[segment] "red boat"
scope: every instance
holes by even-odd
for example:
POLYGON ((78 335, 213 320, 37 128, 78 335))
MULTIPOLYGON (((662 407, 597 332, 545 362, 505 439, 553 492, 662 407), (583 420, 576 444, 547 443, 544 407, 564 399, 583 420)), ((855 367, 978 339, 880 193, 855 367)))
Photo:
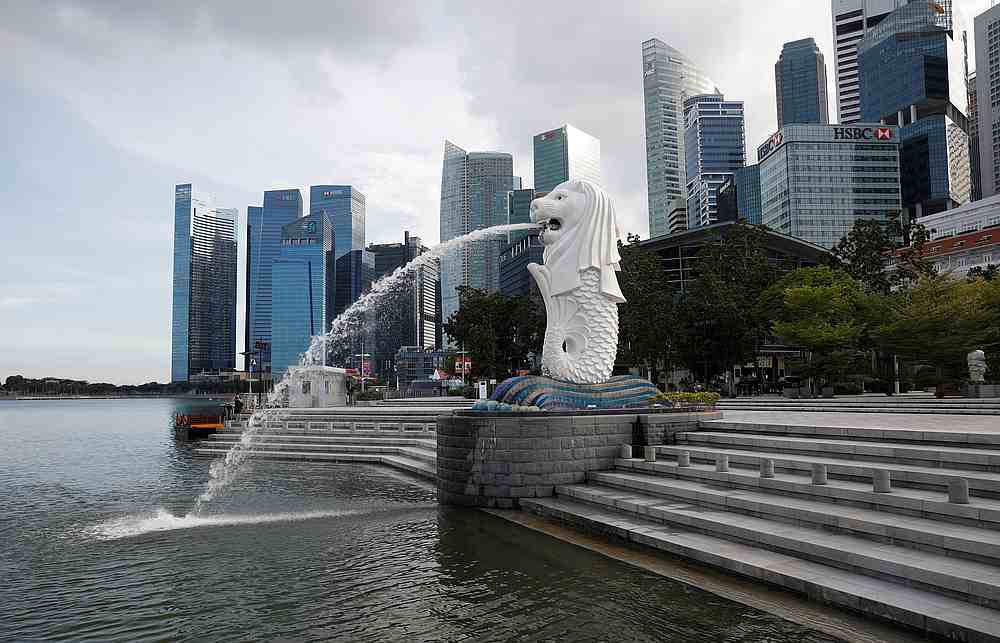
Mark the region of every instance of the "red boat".
POLYGON ((225 425, 225 414, 221 413, 208 413, 186 414, 179 413, 175 415, 174 424, 175 429, 179 430, 183 430, 190 434, 206 435, 223 429, 225 425))

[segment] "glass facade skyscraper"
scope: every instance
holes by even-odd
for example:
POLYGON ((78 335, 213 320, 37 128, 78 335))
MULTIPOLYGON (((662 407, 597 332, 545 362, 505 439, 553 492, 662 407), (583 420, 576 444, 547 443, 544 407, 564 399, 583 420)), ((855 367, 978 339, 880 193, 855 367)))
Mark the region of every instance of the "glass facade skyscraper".
POLYGON ((838 121, 843 124, 852 124, 860 121, 858 61, 857 47, 868 30, 876 26, 896 8, 897 4, 903 3, 907 0, 831 0, 833 39, 835 54, 835 73, 837 93, 838 121))
POLYGON ((794 123, 829 123, 826 68, 824 58, 812 37, 785 43, 775 67, 776 106, 778 127, 794 123))
POLYGON ((310 187, 310 195, 309 214, 325 214, 332 223, 335 237, 335 259, 352 250, 363 250, 365 245, 366 201, 364 194, 348 185, 316 185, 310 187))
POLYGON ((685 155, 686 159, 688 228, 692 228, 711 224, 717 220, 717 193, 720 186, 745 164, 745 132, 743 103, 739 101, 726 101, 722 94, 706 94, 689 97, 684 102, 685 124, 685 155))
POLYGON ((976 70, 974 84, 976 111, 976 128, 977 139, 974 143, 977 154, 980 193, 983 198, 1000 194, 1000 5, 995 5, 975 17, 974 22, 975 66, 976 70))
POLYGON ((762 213, 762 223, 772 229, 830 249, 850 231, 857 219, 885 222, 890 215, 901 210, 898 129, 894 126, 857 124, 850 126, 812 124, 785 126, 758 148, 762 213))
POLYGON ((942 6, 927 2, 912 2, 895 10, 867 33, 858 48, 858 62, 860 82, 860 110, 863 121, 898 126, 902 177, 902 205, 916 218, 954 207, 969 200, 970 184, 966 81, 961 48, 952 36, 950 15, 942 6))
POLYGON ((236 333, 237 242, 238 210, 213 207, 209 199, 194 192, 191 184, 177 184, 175 190, 172 307, 171 381, 186 381, 198 373, 235 369, 236 333))
MULTIPOLYGON (((440 212, 440 240, 444 242, 476 230, 507 223, 507 193, 521 186, 513 173, 513 160, 511 154, 495 152, 468 152, 446 140, 443 162, 440 212)), ((503 240, 489 239, 464 245, 448 252, 441 258, 441 310, 443 323, 459 308, 458 287, 465 286, 495 292, 499 286, 499 256, 503 246, 503 240)))
POLYGON ((655 38, 643 42, 642 51, 649 227, 650 238, 660 236, 668 233, 668 218, 674 200, 687 198, 688 177, 685 170, 684 99, 689 96, 719 92, 715 85, 693 62, 676 49, 655 38))
POLYGON ((281 379, 288 367, 297 364, 301 354, 307 350, 313 336, 326 332, 332 319, 334 290, 333 238, 332 223, 325 215, 308 215, 285 225, 282 229, 281 243, 279 255, 272 263, 272 329, 271 366, 274 380, 281 379))
POLYGON ((263 199, 263 207, 248 207, 247 235, 247 264, 246 287, 247 314, 246 321, 246 352, 256 351, 257 370, 269 373, 271 358, 270 351, 272 315, 272 265, 280 253, 283 227, 302 216, 303 206, 301 194, 298 189, 265 191, 263 199))
POLYGON ((601 184, 600 159, 600 140, 570 125, 566 124, 562 127, 535 135, 533 139, 533 150, 535 190, 541 193, 548 193, 561 183, 571 179, 586 179, 601 184))
POLYGON ((759 165, 755 164, 738 169, 719 189, 717 198, 718 204, 718 221, 733 221, 742 220, 749 224, 754 225, 761 223, 761 191, 759 165))

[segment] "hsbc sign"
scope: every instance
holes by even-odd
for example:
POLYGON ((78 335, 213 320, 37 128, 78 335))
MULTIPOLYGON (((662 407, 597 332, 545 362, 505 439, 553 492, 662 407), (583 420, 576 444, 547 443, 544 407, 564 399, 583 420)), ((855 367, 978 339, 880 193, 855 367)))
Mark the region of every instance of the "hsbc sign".
POLYGON ((853 141, 853 140, 878 141, 884 141, 888 142, 893 140, 893 130, 888 127, 834 127, 834 140, 853 141))

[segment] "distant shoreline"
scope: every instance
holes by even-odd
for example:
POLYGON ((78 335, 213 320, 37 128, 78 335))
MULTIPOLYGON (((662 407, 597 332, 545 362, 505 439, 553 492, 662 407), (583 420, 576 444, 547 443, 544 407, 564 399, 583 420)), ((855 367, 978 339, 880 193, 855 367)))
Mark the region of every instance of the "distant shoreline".
POLYGON ((143 395, 67 395, 45 396, 0 396, 0 402, 7 401, 26 401, 91 400, 164 399, 177 399, 224 400, 230 398, 234 394, 161 394, 147 394, 143 395))

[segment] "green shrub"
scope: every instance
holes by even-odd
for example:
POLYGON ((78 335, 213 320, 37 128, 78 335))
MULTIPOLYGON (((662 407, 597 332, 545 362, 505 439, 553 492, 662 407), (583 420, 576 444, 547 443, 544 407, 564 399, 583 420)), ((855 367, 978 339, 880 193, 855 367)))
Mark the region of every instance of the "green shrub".
POLYGON ((383 395, 380 391, 372 390, 365 390, 367 391, 359 392, 355 397, 355 401, 374 401, 383 399, 383 395))
POLYGON ((659 402, 668 401, 675 404, 690 406, 715 406, 721 397, 718 393, 710 392, 673 392, 671 393, 660 393, 654 401, 659 402))

